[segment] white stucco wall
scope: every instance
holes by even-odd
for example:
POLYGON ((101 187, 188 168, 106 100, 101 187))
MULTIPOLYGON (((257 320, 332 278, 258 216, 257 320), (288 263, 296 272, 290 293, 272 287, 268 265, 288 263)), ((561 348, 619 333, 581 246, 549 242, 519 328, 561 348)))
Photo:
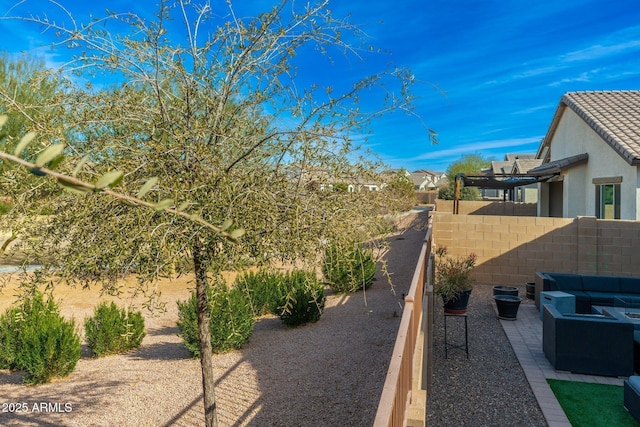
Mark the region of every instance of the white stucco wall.
POLYGON ((598 178, 622 176, 621 189, 621 219, 640 220, 637 207, 640 203, 640 173, 637 167, 630 165, 581 118, 570 109, 566 107, 551 142, 550 156, 552 161, 584 153, 589 153, 589 161, 585 164, 573 167, 563 173, 564 184, 563 191, 563 216, 571 218, 578 216, 596 216, 595 187, 592 180, 598 178))

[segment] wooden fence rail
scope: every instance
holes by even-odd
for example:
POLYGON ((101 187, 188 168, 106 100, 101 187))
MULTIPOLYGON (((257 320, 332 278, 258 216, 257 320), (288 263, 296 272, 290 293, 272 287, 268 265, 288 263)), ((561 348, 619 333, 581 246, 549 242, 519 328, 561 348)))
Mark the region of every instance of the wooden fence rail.
POLYGON ((432 221, 430 217, 424 240, 408 294, 405 296, 403 312, 399 329, 374 422, 374 427, 424 426, 427 394, 429 390, 426 388, 429 381, 422 378, 429 376, 422 374, 431 372, 430 343, 432 322, 433 316, 428 312, 433 300, 431 286, 433 266, 431 253, 432 237, 432 221))

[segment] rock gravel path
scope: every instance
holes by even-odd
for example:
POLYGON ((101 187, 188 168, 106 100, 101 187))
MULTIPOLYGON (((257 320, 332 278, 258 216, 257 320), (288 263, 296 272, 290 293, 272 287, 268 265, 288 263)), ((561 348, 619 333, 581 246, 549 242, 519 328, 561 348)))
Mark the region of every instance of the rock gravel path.
MULTIPOLYGON (((427 425, 431 427, 470 426, 547 426, 546 421, 521 367, 497 316, 491 285, 476 284, 471 295, 468 312, 469 359, 462 350, 448 350, 448 358, 445 358, 444 335, 444 319, 441 304, 436 304, 434 323, 433 385, 428 406, 427 425)), ((463 323, 458 319, 449 318, 447 322, 448 342, 461 343, 464 339, 463 323)), ((533 301, 524 299, 525 292, 524 283, 519 292, 524 304, 533 304, 533 301)))

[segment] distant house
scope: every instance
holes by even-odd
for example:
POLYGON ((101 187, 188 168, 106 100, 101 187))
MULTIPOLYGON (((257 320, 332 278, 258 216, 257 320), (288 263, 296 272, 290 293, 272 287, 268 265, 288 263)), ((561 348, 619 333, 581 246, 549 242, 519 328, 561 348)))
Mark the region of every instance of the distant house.
POLYGON ((349 174, 338 175, 323 167, 310 165, 301 166, 298 164, 289 165, 288 175, 290 180, 303 183, 307 188, 322 191, 345 191, 349 192, 372 191, 378 191, 382 189, 386 186, 384 174, 378 177, 360 177, 349 174))
MULTIPOLYGON (((527 175, 530 170, 541 165, 543 160, 539 159, 535 159, 535 155, 519 155, 519 157, 515 158, 512 173, 515 175, 527 175)), ((513 191, 513 196, 512 200, 517 202, 534 203, 538 202, 538 195, 539 193, 537 184, 529 184, 531 185, 516 187, 513 191)))
POLYGON ((550 177, 539 185, 538 215, 564 217, 590 216, 615 219, 640 220, 640 91, 588 91, 566 93, 560 100, 546 135, 542 141, 536 157, 544 162, 541 166, 528 170, 530 174, 550 177))
MULTIPOLYGON (((490 169, 483 169, 482 172, 484 174, 493 176, 511 174, 513 167, 513 161, 508 161, 506 160, 509 155, 505 155, 505 160, 501 161, 491 161, 491 165, 490 169)), ((507 199, 507 196, 504 190, 496 188, 483 188, 479 188, 482 198, 486 200, 497 199, 507 199)))
POLYGON ((446 174, 442 172, 436 172, 424 169, 422 170, 418 170, 409 174, 409 179, 413 182, 415 190, 422 191, 429 190, 438 188, 438 182, 445 178, 446 178, 446 174))
MULTIPOLYGON (((540 165, 543 161, 536 158, 535 153, 529 153, 525 154, 506 154, 503 161, 492 161, 490 170, 484 171, 484 173, 490 176, 525 175, 531 169, 540 165)), ((490 199, 499 198, 505 200, 519 202, 526 202, 530 203, 537 202, 538 194, 537 185, 531 184, 529 185, 516 187, 512 189, 480 188, 483 199, 490 199)))

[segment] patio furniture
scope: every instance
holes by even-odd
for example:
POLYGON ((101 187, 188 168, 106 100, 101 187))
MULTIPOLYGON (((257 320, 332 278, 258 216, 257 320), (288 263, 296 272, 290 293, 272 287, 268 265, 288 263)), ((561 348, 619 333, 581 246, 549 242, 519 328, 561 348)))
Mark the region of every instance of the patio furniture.
POLYGON ((632 277, 607 276, 544 272, 536 272, 535 280, 536 286, 535 292, 536 298, 536 306, 540 309, 540 293, 546 291, 561 291, 574 295, 576 299, 575 304, 575 312, 580 313, 590 314, 593 306, 614 306, 614 302, 618 298, 630 300, 640 298, 640 278, 632 277))
POLYGON ((540 319, 543 320, 543 307, 548 304, 553 306, 561 313, 576 313, 576 300, 574 295, 561 291, 545 291, 540 293, 540 319))
POLYGON ((555 370, 586 374, 609 376, 629 376, 634 374, 634 328, 632 323, 621 321, 615 318, 597 314, 563 314, 551 305, 543 305, 543 352, 555 370))
POLYGON ((640 376, 633 375, 624 381, 624 406, 629 412, 636 420, 640 421, 640 376))
POLYGON ((467 314, 453 314, 444 312, 444 322, 445 344, 445 359, 448 358, 448 348, 457 349, 465 350, 467 359, 469 358, 468 341, 468 329, 467 314), (450 318, 464 319, 464 343, 454 344, 448 342, 447 325, 447 320, 450 318))

